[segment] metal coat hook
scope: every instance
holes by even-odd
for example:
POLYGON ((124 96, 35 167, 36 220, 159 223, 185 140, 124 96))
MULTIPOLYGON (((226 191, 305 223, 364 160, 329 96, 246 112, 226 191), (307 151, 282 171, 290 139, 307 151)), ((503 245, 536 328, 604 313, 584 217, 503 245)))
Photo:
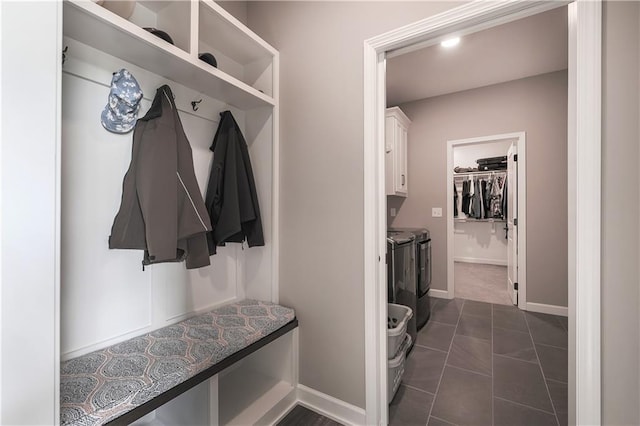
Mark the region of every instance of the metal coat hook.
POLYGON ((199 108, 198 105, 199 104, 202 102, 202 99, 201 99, 197 101, 192 101, 191 103, 193 111, 198 111, 199 108))
POLYGON ((63 66, 66 60, 66 53, 68 50, 68 46, 65 46, 62 52, 62 62, 63 66))

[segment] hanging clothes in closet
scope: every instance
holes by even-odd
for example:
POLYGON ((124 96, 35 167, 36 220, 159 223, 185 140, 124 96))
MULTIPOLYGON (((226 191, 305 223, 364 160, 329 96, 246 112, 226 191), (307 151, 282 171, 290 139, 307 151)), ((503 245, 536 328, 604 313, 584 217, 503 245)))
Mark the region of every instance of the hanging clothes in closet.
POLYGON ((508 207, 507 193, 508 189, 507 188, 507 182, 506 176, 503 184, 502 201, 502 215, 504 219, 507 219, 507 205, 508 207))
POLYGON ((463 181, 462 192, 462 205, 461 209, 464 214, 469 215, 470 213, 470 205, 471 195, 470 184, 471 184, 469 180, 465 180, 463 181))
POLYGON ((506 174, 500 175, 493 175, 492 178, 491 203, 490 214, 492 218, 504 218, 505 216, 503 212, 503 199, 506 200, 505 186, 506 178, 506 174))
POLYGON ((207 234, 208 249, 210 255, 216 254, 216 246, 224 246, 226 242, 242 242, 246 240, 249 247, 265 245, 256 188, 247 145, 239 127, 230 111, 220 113, 221 119, 210 149, 214 154, 205 200, 205 204, 213 226, 213 231, 207 234))
POLYGON ((491 217, 491 193, 492 189, 493 181, 492 179, 488 179, 483 181, 485 184, 483 188, 483 192, 484 208, 485 206, 484 213, 485 217, 487 218, 491 217))
MULTIPOLYGON (((490 175, 482 176, 465 176, 462 184, 461 211, 465 214, 467 218, 480 219, 502 219, 506 218, 507 193, 506 173, 491 173, 490 175)), ((459 217, 458 206, 458 200, 459 198, 457 188, 454 181, 454 217, 459 217)))
POLYGON ((459 214, 458 209, 458 199, 459 199, 458 195, 458 191, 454 181, 453 187, 454 195, 454 202, 453 206, 454 210, 454 217, 458 217, 459 214))
POLYGON ((470 212, 471 217, 476 218, 474 219, 479 219, 483 218, 482 205, 481 187, 480 180, 477 176, 473 180, 473 189, 472 206, 470 212))

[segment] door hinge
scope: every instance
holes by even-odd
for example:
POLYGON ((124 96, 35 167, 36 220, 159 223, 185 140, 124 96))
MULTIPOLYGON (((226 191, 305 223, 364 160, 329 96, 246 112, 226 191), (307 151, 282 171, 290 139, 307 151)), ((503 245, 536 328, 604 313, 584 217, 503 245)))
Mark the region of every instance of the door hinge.
POLYGON ((517 162, 518 160, 518 155, 516 154, 514 154, 514 161, 517 162))
POLYGON ((514 290, 518 290, 518 284, 516 281, 514 284, 514 290))
POLYGON ((514 225, 514 226, 518 226, 518 219, 516 218, 515 217, 513 221, 514 225))

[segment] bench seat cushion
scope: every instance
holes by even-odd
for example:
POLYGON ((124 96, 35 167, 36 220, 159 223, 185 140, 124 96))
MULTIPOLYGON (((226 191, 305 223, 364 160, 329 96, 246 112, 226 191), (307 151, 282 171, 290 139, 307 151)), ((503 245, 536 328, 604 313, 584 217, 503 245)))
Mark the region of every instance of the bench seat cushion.
POLYGON ((92 425, 103 424, 139 406, 273 332, 295 319, 294 310, 273 303, 251 300, 243 300, 188 319, 181 322, 61 363, 61 425, 92 425))

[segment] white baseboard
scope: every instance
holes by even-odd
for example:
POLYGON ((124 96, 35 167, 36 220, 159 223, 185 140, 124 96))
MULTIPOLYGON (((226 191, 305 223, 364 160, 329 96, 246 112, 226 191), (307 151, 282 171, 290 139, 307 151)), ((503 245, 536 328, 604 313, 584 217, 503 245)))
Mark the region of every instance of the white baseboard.
POLYGON ((334 420, 342 424, 349 425, 364 425, 366 422, 365 410, 348 403, 300 384, 297 386, 298 394, 298 403, 316 412, 334 420))
POLYGON ((288 395, 281 400, 266 413, 255 423, 261 425, 275 425, 285 417, 296 406, 297 402, 297 390, 294 388, 288 395))
POLYGON ((491 259, 478 258, 464 257, 454 257, 454 262, 470 263, 479 264, 485 264, 503 266, 507 266, 507 260, 491 259))
POLYGON ((568 307, 567 307, 537 303, 527 302, 526 305, 526 310, 528 311, 549 314, 561 316, 568 317, 568 307))
POLYGON ((434 289, 430 289, 428 294, 429 294, 430 297, 441 298, 449 299, 447 298, 449 298, 447 290, 434 289))

